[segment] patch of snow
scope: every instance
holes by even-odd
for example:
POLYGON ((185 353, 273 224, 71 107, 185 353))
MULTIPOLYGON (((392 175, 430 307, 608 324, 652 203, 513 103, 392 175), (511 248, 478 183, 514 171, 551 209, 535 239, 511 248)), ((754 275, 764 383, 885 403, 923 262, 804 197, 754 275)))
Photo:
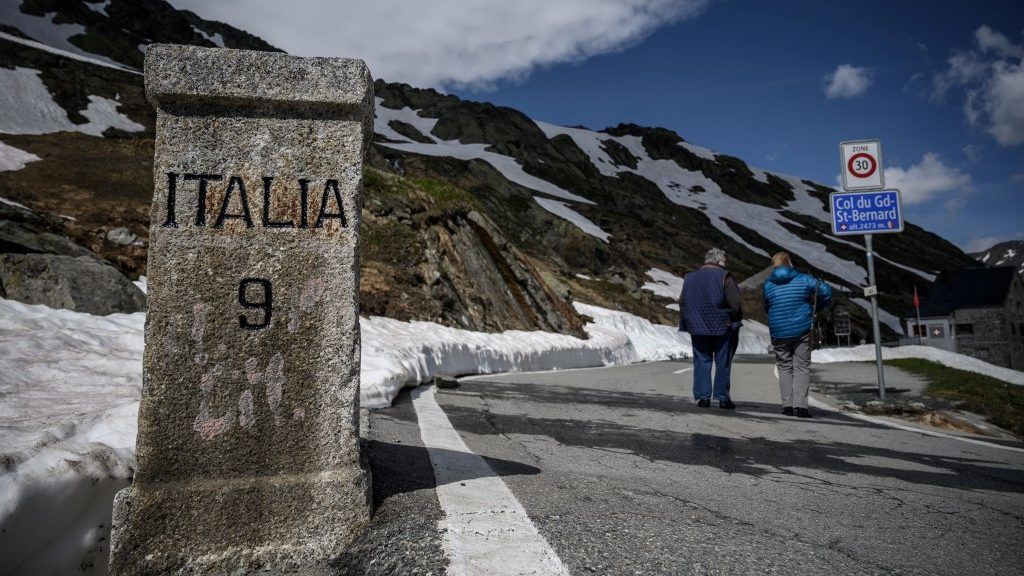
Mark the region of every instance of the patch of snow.
POLYGON ((144 54, 146 53, 149 44, 147 43, 141 43, 137 46, 138 50, 144 54))
POLYGON ((0 197, 0 202, 8 205, 13 206, 27 210, 31 212, 31 209, 24 205, 14 201, 7 199, 3 197, 0 197))
POLYGON ((587 234, 597 238, 606 243, 611 236, 583 215, 573 210, 564 202, 536 196, 534 196, 534 200, 544 209, 553 214, 568 221, 587 234))
MULTIPOLYGON (((899 318, 879 307, 878 311, 879 315, 879 321, 890 327, 895 333, 904 335, 905 331, 899 318)), ((871 308, 870 302, 862 298, 851 298, 849 299, 865 310, 870 316, 871 308)))
POLYGON ((219 47, 224 48, 225 46, 223 38, 220 33, 216 33, 211 36, 204 31, 193 25, 192 24, 192 29, 207 40, 219 47))
MULTIPOLYGON (((883 261, 893 266, 907 271, 913 273, 930 282, 935 281, 936 275, 929 273, 920 270, 900 263, 885 257, 878 253, 876 248, 873 255, 878 260, 883 261)), ((863 243, 858 243, 843 237, 835 237, 829 236, 832 241, 850 246, 862 252, 866 252, 866 248, 863 243)))
POLYGON ((674 303, 666 305, 666 308, 679 312, 680 311, 680 307, 677 303, 674 303))
POLYGON ((979 260, 983 263, 986 263, 989 259, 991 255, 992 254, 988 252, 979 260))
POLYGON ((0 68, 0 82, 5 88, 0 94, 0 133, 27 134, 41 134, 65 131, 78 131, 95 136, 101 135, 104 130, 113 127, 129 132, 143 131, 145 127, 133 121, 116 110, 120 103, 103 97, 90 95, 88 107, 80 113, 90 121, 86 124, 75 125, 69 119, 66 111, 57 104, 42 81, 38 70, 17 67, 12 70, 0 68))
POLYGON ((0 22, 16 28, 33 40, 26 39, 0 32, 0 38, 78 60, 138 73, 138 71, 118 63, 104 56, 87 52, 69 42, 69 38, 84 33, 85 27, 79 24, 56 24, 52 21, 58 13, 49 13, 42 17, 22 13, 19 9, 21 2, 0 2, 0 22))
POLYGON ((109 17, 107 10, 110 5, 111 0, 105 0, 101 3, 96 3, 89 1, 86 2, 86 6, 95 12, 99 13, 105 16, 109 17))
POLYGON ((90 102, 86 109, 80 113, 88 119, 89 123, 76 127, 81 132, 95 136, 101 136, 102 132, 110 128, 114 128, 129 132, 137 132, 146 130, 144 126, 133 121, 128 117, 117 111, 117 107, 121 106, 119 102, 98 96, 88 95, 90 102))
POLYGON ((429 133, 438 120, 421 118, 416 111, 407 107, 400 110, 396 110, 382 106, 383 99, 377 97, 375 132, 395 142, 381 142, 380 145, 402 151, 432 156, 443 156, 466 160, 481 160, 487 162, 507 179, 526 188, 562 199, 594 205, 592 201, 563 189, 540 178, 529 174, 511 157, 487 151, 488 144, 462 144, 457 140, 441 141, 429 133), (393 119, 411 124, 427 137, 434 141, 430 144, 413 142, 391 129, 389 124, 393 119), (424 131, 420 126, 429 125, 431 130, 424 131))
POLYGON ((794 212, 801 214, 809 215, 827 223, 831 222, 829 213, 821 201, 811 195, 813 188, 804 183, 802 178, 785 174, 771 173, 775 176, 787 182, 793 188, 794 200, 787 202, 785 207, 794 212))
POLYGON ((659 296, 675 300, 679 298, 682 290, 683 278, 675 275, 667 271, 656 268, 652 268, 646 272, 646 275, 651 278, 654 282, 647 282, 640 289, 649 291, 659 296))
POLYGON ((585 129, 564 127, 534 120, 535 124, 542 130, 549 139, 559 135, 568 135, 580 149, 590 158, 591 162, 602 175, 616 177, 619 171, 614 161, 602 147, 605 140, 613 139, 610 135, 585 129))
POLYGON ((577 273, 575 276, 578 278, 586 280, 593 280, 593 278, 589 277, 589 276, 577 273))
POLYGON ((96 549, 107 551, 113 492, 127 484, 133 472, 138 405, 141 392, 144 313, 100 317, 0 299, 0 398, 0 447, 0 456, 7 464, 0 474, 0 552, 6 572, 29 574, 78 574, 79 565, 106 564, 105 552, 96 557, 96 549))
POLYGON ((33 154, 8 145, 0 140, 0 172, 5 171, 12 171, 19 170, 25 167, 27 163, 42 160, 34 154, 33 154))
POLYGON ((0 68, 0 85, 4 86, 4 90, 0 91, 0 133, 35 134, 75 130, 75 126, 69 120, 66 111, 55 102, 40 78, 38 70, 17 67, 12 70, 0 68))
POLYGON ((760 182, 767 184, 769 183, 768 175, 767 172, 761 169, 748 165, 748 168, 752 171, 754 179, 760 182))
POLYGON ((137 280, 133 282, 143 293, 148 295, 148 282, 146 276, 140 276, 137 280))
MULTIPOLYGON (((989 376, 1016 385, 1024 385, 1024 372, 996 366, 972 357, 929 346, 909 345, 910 346, 882 347, 883 359, 893 359, 916 358, 932 361, 949 367, 989 376)), ((875 361, 874 345, 868 344, 847 348, 831 348, 812 351, 812 362, 820 363, 875 361)))
POLYGON ((678 144, 698 157, 709 160, 714 161, 716 160, 716 156, 714 152, 707 148, 683 141, 678 144))

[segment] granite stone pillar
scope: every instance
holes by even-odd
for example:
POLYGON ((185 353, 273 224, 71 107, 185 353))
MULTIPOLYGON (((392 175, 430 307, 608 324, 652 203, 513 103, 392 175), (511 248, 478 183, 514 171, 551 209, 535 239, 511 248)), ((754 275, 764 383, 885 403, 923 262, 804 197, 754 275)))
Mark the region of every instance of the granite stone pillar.
POLYGON ((115 575, 157 574, 318 573, 329 559, 339 554, 370 519, 369 476, 361 461, 358 439, 359 355, 359 232, 363 159, 372 134, 373 82, 363 61, 187 46, 149 45, 145 62, 146 94, 157 110, 154 180, 148 272, 149 296, 137 452, 138 466, 132 486, 117 494, 110 568, 115 575))

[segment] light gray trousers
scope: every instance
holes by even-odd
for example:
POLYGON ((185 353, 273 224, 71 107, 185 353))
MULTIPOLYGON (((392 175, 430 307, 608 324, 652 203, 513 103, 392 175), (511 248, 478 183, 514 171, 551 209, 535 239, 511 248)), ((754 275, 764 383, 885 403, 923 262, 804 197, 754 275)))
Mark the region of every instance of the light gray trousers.
POLYGON ((811 351, 808 334, 798 339, 772 342, 778 368, 782 407, 808 408, 808 400, 811 351))

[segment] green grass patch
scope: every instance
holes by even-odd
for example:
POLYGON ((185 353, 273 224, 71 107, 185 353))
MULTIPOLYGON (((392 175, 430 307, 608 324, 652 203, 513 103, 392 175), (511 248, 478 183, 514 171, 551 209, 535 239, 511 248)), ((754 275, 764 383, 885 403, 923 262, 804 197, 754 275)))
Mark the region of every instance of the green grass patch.
POLYGON ((420 177, 411 179, 416 185, 430 196, 441 208, 456 207, 475 209, 479 207, 479 203, 476 197, 472 194, 462 189, 445 182, 429 178, 420 177))
POLYGON ((984 375, 952 368, 930 361, 919 359, 886 360, 885 364, 896 367, 921 377, 928 382, 925 394, 959 403, 963 409, 984 416, 992 423, 1010 431, 1019 436, 1024 436, 1024 386, 1015 385, 984 375))

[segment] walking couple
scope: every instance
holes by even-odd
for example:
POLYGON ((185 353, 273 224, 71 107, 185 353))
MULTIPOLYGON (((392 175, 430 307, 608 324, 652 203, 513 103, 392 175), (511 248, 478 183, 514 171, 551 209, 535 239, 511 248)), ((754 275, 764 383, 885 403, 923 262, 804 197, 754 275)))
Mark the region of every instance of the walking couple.
MULTIPOLYGON (((713 248, 706 253, 704 265, 685 276, 680 299, 680 330, 691 335, 693 354, 693 396, 701 407, 709 407, 713 397, 722 409, 736 409, 730 395, 731 364, 739 343, 739 332, 743 317, 739 288, 727 269, 727 257, 721 249, 713 248), (716 371, 712 383, 712 365, 716 371)), ((811 348, 810 335, 816 312, 829 304, 832 294, 829 285, 811 276, 794 270, 788 253, 780 252, 772 257, 772 271, 762 290, 763 304, 768 316, 772 344, 778 368, 783 414, 806 418, 812 417, 807 406, 811 348)))

